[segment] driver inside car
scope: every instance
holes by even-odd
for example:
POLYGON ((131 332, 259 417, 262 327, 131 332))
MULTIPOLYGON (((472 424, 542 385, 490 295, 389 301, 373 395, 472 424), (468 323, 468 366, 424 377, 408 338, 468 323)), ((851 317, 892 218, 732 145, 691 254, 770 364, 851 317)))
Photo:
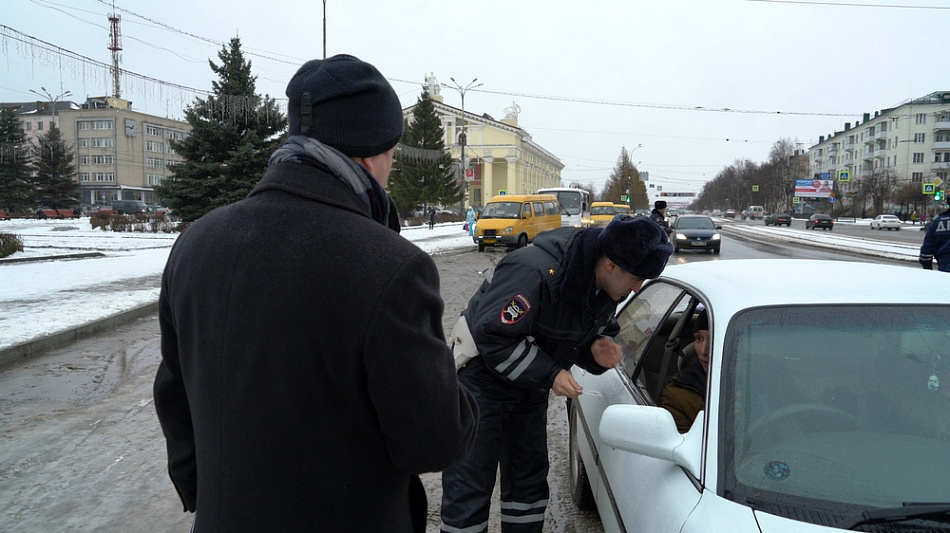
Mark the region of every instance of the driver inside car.
POLYGON ((704 410, 709 362, 710 342, 710 332, 707 312, 704 308, 696 318, 693 331, 694 345, 696 356, 687 361, 687 366, 675 374, 662 391, 660 399, 661 406, 669 411, 672 415, 680 433, 684 433, 689 430, 699 412, 704 410))

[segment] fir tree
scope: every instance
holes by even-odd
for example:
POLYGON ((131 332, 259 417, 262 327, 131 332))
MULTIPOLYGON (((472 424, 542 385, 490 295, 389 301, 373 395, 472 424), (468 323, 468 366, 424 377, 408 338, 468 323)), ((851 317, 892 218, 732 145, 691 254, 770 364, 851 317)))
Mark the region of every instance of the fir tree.
POLYGON ((616 203, 622 203, 621 196, 627 196, 632 210, 648 208, 649 203, 645 183, 639 179, 639 172, 630 157, 630 153, 622 146, 622 151, 612 172, 606 183, 601 197, 601 201, 608 201, 616 203))
POLYGON ((459 203, 461 196, 451 156, 446 150, 444 141, 445 133, 428 92, 424 89, 413 110, 413 119, 406 127, 401 141, 402 149, 397 151, 396 164, 389 180, 389 191, 401 213, 406 213, 418 205, 431 205, 435 204, 448 205, 459 203))
POLYGON ((74 180, 77 170, 73 163, 73 154, 72 147, 65 144, 62 139, 61 130, 54 125, 44 135, 39 138, 37 144, 32 147, 35 178, 36 192, 41 203, 53 208, 68 207, 80 202, 78 182, 74 180))
POLYGON ((17 116, 13 110, 5 108, 0 113, 0 206, 12 212, 25 211, 36 207, 35 189, 32 180, 32 170, 30 166, 30 157, 31 153, 17 116))
POLYGON ((157 195, 165 205, 175 209, 183 221, 194 221, 213 209, 239 200, 245 197, 264 174, 269 156, 283 141, 282 131, 286 126, 286 118, 279 110, 275 100, 267 95, 262 97, 256 94, 256 76, 251 76, 251 63, 244 59, 239 38, 232 38, 228 47, 223 46, 218 55, 222 64, 208 63, 219 79, 212 82, 213 93, 206 99, 197 98, 194 104, 186 110, 186 119, 192 127, 190 135, 182 141, 172 142, 172 147, 184 158, 184 162, 170 167, 175 176, 155 188, 157 195))

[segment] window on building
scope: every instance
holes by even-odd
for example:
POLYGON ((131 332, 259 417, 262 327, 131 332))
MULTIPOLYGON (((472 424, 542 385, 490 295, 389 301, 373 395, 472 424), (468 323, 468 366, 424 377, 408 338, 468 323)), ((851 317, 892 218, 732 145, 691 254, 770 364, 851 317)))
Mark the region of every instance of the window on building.
POLYGON ((90 129, 89 126, 89 121, 81 120, 82 121, 77 121, 77 129, 80 130, 86 130, 90 129))
POLYGON ((916 124, 926 124, 926 118, 927 114, 925 113, 917 113, 916 116, 916 124))
POLYGON ((88 173, 82 172, 84 173, 79 173, 79 181, 82 182, 88 182, 89 180, 89 173, 88 173))
POLYGON ((925 133, 916 133, 914 136, 914 143, 924 143, 925 141, 925 133))
POLYGON ((77 161, 79 165, 88 165, 89 163, 89 157, 85 155, 82 155, 78 157, 77 161))
POLYGON ((917 164, 918 163, 923 163, 924 161, 924 153, 914 153, 913 156, 913 163, 917 164))
POLYGON ((97 182, 114 182, 115 180, 114 173, 93 173, 94 180, 97 182))
POLYGON ((164 176, 159 174, 147 174, 147 185, 152 186, 161 185, 164 176))
POLYGON ((24 130, 27 131, 32 131, 32 123, 30 122, 25 122, 23 123, 24 127, 24 130))
POLYGON ((146 166, 150 168, 164 168, 165 164, 163 159, 157 158, 146 158, 146 166))
POLYGON ((80 147, 87 147, 89 146, 89 142, 87 138, 81 138, 77 139, 77 146, 80 147))
POLYGON ((44 125, 43 121, 37 121, 37 130, 42 130, 44 129, 44 125))
POLYGON ((110 164, 114 164, 114 156, 110 155, 95 155, 91 156, 91 160, 92 164, 101 165, 110 164))
POLYGON ((146 132, 148 135, 155 136, 163 136, 163 134, 162 129, 152 125, 146 125, 146 132))
POLYGON ((91 141, 92 141, 91 145, 94 147, 114 147, 114 140, 110 137, 100 137, 98 138, 92 138, 91 141))
POLYGON ((147 141, 146 146, 146 150, 151 152, 155 152, 162 153, 164 150, 164 144, 162 143, 151 141, 147 141))
POLYGON ((921 183, 923 180, 923 173, 921 172, 916 172, 912 173, 912 182, 917 183, 921 183))

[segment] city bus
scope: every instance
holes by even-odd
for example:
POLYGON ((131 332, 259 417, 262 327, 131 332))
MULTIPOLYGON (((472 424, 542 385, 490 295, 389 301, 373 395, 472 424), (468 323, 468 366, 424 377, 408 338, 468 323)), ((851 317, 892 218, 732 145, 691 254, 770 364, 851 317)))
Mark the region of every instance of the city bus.
POLYGON ((536 194, 552 194, 556 196, 561 206, 561 215, 562 227, 587 227, 590 223, 590 214, 591 204, 589 191, 583 189, 563 187, 558 187, 554 188, 543 188, 538 190, 536 194))

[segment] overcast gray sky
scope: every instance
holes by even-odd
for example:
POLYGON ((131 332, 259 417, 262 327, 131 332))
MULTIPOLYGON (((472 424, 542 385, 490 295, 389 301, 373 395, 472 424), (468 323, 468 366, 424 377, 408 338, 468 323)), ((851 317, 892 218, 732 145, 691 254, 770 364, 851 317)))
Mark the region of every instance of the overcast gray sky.
MULTIPOLYGON (((774 141, 787 137, 807 147, 862 116, 938 90, 950 90, 946 36, 950 27, 950 0, 785 1, 781 0, 615 0, 557 1, 546 0, 326 0, 326 54, 348 53, 374 64, 393 84, 405 107, 414 103, 429 72, 447 84, 453 76, 463 87, 476 77, 483 85, 466 93, 465 110, 501 119, 513 101, 520 107, 519 125, 564 164, 563 182, 580 181, 601 190, 623 147, 635 150, 631 157, 665 191, 696 191, 737 158, 764 162, 774 141)), ((232 36, 239 35, 260 90, 285 102, 285 83, 305 60, 323 57, 323 2, 319 0, 161 0, 114 0, 117 15, 121 15, 122 68, 157 81, 124 78, 122 92, 137 110, 180 119, 195 93, 158 82, 207 91, 215 77, 207 63, 232 36)), ((112 92, 107 70, 70 57, 73 53, 109 65, 109 16, 112 0, 4 0, 0 26, 0 101, 30 101, 43 86, 55 96, 69 89, 75 101, 112 92), (60 48, 55 53, 31 37, 60 48)), ((459 92, 443 88, 446 104, 461 107, 459 92)))

